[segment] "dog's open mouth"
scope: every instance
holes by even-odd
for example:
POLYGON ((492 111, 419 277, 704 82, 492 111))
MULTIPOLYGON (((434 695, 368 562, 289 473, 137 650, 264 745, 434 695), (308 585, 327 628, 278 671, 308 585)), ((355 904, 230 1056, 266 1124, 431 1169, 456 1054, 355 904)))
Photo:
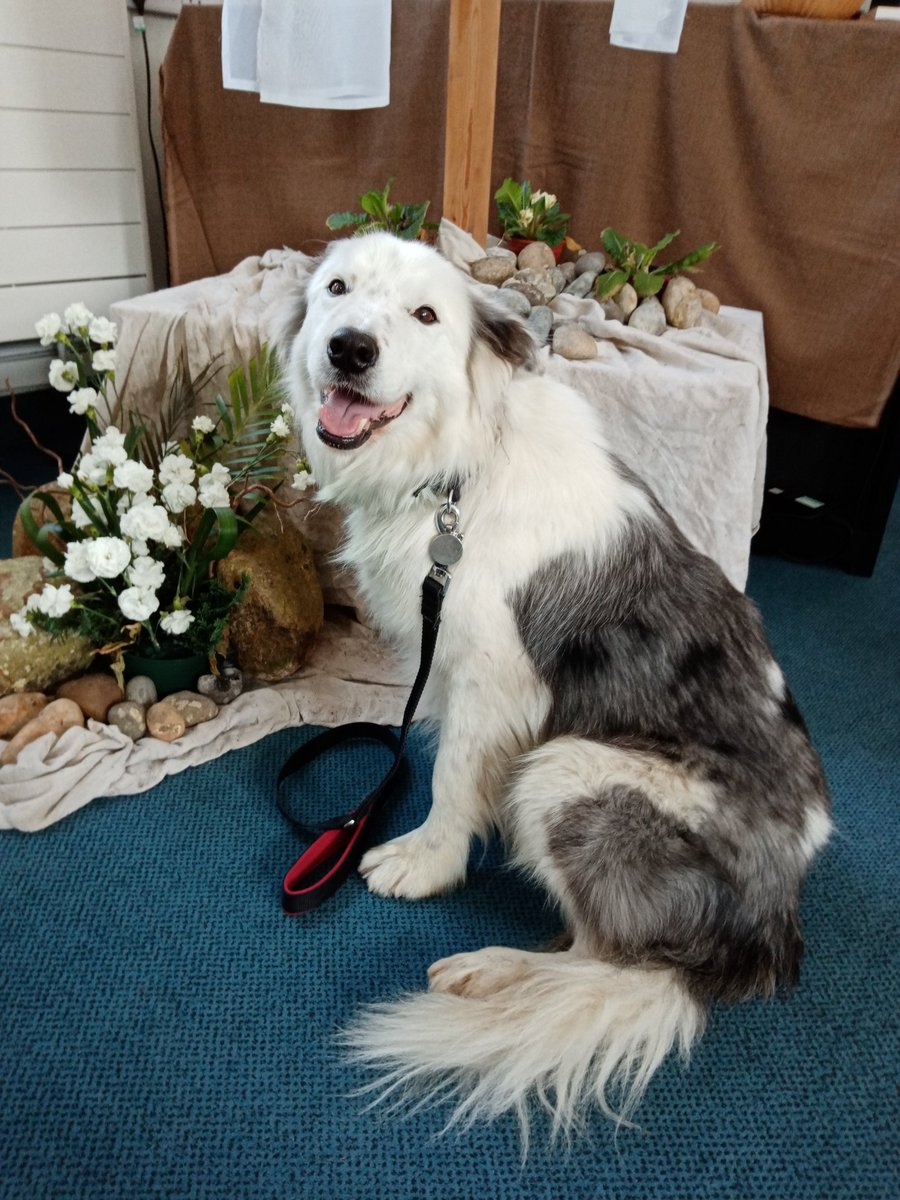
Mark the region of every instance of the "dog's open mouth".
POLYGON ((316 432, 321 441, 332 448, 349 449, 362 445, 374 431, 400 416, 409 402, 409 395, 405 396, 391 406, 380 406, 361 394, 345 388, 331 388, 323 391, 321 408, 316 432))

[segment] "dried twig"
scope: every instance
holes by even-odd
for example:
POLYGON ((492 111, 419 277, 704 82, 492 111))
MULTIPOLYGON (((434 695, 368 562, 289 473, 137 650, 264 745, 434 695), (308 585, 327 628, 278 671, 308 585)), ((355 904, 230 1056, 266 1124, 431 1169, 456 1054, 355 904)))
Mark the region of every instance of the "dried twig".
POLYGON ((14 420, 25 432, 35 447, 42 453, 54 459, 57 465, 57 475, 61 474, 66 470, 61 456, 40 442, 28 424, 18 413, 16 406, 16 394, 7 377, 6 383, 10 398, 10 411, 14 420))

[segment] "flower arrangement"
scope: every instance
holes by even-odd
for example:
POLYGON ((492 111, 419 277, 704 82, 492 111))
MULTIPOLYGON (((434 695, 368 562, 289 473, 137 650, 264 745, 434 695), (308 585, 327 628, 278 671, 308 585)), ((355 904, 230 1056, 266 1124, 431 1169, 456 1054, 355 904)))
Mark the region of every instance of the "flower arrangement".
POLYGON ((541 190, 533 190, 529 181, 519 182, 507 177, 495 194, 495 199, 499 221, 505 238, 542 241, 552 248, 558 246, 566 236, 569 214, 562 212, 556 196, 541 190))
MULTIPOLYGON (((25 638, 37 627, 58 638, 72 631, 85 638, 121 672, 123 651, 133 650, 153 658, 215 651, 231 611, 245 592, 248 581, 233 591, 216 580, 212 564, 226 554, 284 481, 284 456, 291 433, 291 410, 281 400, 274 360, 263 347, 258 357, 228 375, 229 401, 217 394, 213 411, 193 417, 188 434, 176 439, 174 431, 185 424, 199 392, 215 372, 212 365, 192 379, 182 359, 166 403, 153 422, 127 409, 121 396, 121 426, 113 422, 116 327, 77 303, 36 323, 42 345, 59 344, 63 355, 50 363, 50 385, 67 394, 71 410, 86 417, 86 442, 71 471, 60 473, 55 491, 39 491, 25 498, 18 512, 26 533, 43 552, 50 579, 9 622, 25 638), (56 520, 39 527, 33 513, 33 501, 41 502, 56 520)), ((293 481, 302 488, 312 482, 302 462, 293 481)))

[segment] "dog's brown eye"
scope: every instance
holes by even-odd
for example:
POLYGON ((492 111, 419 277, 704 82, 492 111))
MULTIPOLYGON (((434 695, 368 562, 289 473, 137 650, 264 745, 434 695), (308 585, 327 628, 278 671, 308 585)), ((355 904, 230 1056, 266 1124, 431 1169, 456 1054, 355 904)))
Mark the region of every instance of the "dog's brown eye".
POLYGON ((343 280, 336 278, 329 283, 327 289, 332 295, 342 295, 346 293, 347 289, 343 280))
POLYGON ((437 322, 438 318, 433 309, 427 306, 423 306, 414 311, 413 315, 421 324, 429 325, 437 322))

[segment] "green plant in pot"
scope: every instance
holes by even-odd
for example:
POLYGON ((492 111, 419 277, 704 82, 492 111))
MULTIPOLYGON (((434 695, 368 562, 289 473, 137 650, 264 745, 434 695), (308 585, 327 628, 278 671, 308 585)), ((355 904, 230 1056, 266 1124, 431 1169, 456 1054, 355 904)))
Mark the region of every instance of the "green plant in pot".
POLYGON ((213 364, 192 378, 183 357, 167 396, 152 420, 129 406, 126 385, 119 391, 119 422, 114 424, 115 327, 75 304, 62 319, 53 313, 37 324, 40 335, 63 350, 49 370, 52 386, 67 393, 71 409, 87 419, 87 441, 70 472, 61 472, 54 491, 38 491, 25 498, 18 510, 22 525, 51 568, 47 582, 9 622, 25 638, 37 627, 59 637, 72 631, 87 639, 118 676, 147 673, 152 665, 186 658, 189 680, 163 690, 191 685, 205 669, 248 582, 229 590, 215 576, 214 563, 228 552, 283 482, 285 449, 291 434, 289 408, 283 404, 274 361, 264 346, 257 357, 228 374, 228 398, 216 394, 214 404, 191 420, 200 392, 216 372, 213 364), (34 516, 37 500, 55 518, 38 527, 34 516), (106 341, 99 351, 91 333, 102 333, 106 341))
POLYGON ((494 195, 496 207, 504 242, 517 253, 531 241, 542 241, 550 247, 558 258, 565 243, 569 214, 563 212, 555 195, 539 190, 533 190, 529 181, 520 182, 507 177, 494 195))
POLYGON ((680 230, 667 234, 651 247, 629 239, 611 228, 605 228, 601 235, 601 241, 611 265, 598 276, 595 286, 597 300, 613 299, 627 283, 632 285, 640 299, 659 294, 668 279, 678 274, 691 272, 708 259, 718 247, 718 243, 710 242, 677 260, 654 266, 655 257, 680 235, 680 230))
POLYGON ((416 240, 437 229, 437 225, 425 220, 430 201, 411 204, 392 203, 389 198, 393 178, 390 178, 383 191, 372 190, 361 195, 358 200, 363 212, 333 212, 326 220, 327 228, 335 231, 354 227, 357 235, 379 230, 389 232, 404 240, 416 240))

